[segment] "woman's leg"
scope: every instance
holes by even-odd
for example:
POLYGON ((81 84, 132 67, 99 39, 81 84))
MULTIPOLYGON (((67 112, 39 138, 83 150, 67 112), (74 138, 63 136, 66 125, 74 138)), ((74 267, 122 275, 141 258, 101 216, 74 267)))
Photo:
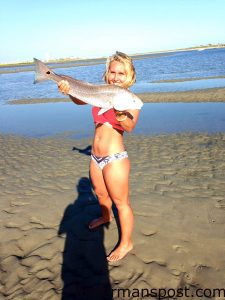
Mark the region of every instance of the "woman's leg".
POLYGON ((117 160, 105 166, 103 170, 103 174, 105 183, 108 193, 115 204, 118 210, 119 219, 121 228, 121 239, 120 243, 116 249, 108 256, 108 261, 115 261, 120 259, 124 257, 133 247, 132 243, 131 238, 133 227, 133 213, 129 201, 129 182, 130 164, 129 159, 126 158, 121 160, 117 160))
POLYGON ((100 218, 94 219, 90 224, 88 228, 93 229, 105 223, 107 223, 112 220, 111 211, 112 205, 112 201, 110 197, 106 188, 103 176, 102 171, 96 164, 93 160, 91 160, 90 165, 90 175, 93 188, 96 195, 97 195, 102 212, 102 216, 100 218))

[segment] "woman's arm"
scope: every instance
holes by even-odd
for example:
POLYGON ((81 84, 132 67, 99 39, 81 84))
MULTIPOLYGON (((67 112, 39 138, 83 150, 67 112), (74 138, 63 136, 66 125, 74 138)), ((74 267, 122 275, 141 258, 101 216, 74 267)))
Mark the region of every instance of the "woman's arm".
MULTIPOLYGON (((60 92, 66 95, 68 95, 68 94, 70 87, 69 82, 67 80, 63 80, 58 83, 58 88, 60 92)), ((69 94, 70 99, 76 104, 78 105, 82 105, 86 104, 86 103, 70 95, 69 94)))
POLYGON ((131 132, 135 127, 138 120, 139 114, 140 114, 140 110, 129 110, 125 111, 116 111, 116 118, 120 123, 123 128, 126 132, 131 132))

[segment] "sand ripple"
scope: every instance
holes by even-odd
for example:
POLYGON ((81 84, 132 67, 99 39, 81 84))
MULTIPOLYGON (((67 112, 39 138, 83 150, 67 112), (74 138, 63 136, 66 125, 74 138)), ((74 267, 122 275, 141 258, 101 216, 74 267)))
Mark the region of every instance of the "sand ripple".
MULTIPOLYGON (((78 151, 73 151, 73 147, 83 149, 91 144, 91 140, 35 139, 27 139, 16 136, 0 136, 1 153, 0 158, 0 215, 1 236, 0 251, 0 299, 35 300, 63 299, 74 299, 72 295, 85 291, 91 295, 99 295, 88 299, 110 299, 108 287, 136 289, 151 288, 173 288, 188 287, 193 291, 197 288, 222 288, 225 284, 224 274, 225 270, 224 252, 225 196, 224 176, 225 172, 225 134, 188 134, 182 134, 147 137, 143 136, 126 136, 126 144, 132 164, 130 183, 130 196, 135 215, 134 250, 122 261, 108 265, 105 256, 117 242, 118 234, 115 219, 109 227, 91 232, 87 226, 92 218, 99 215, 100 211, 96 200, 87 184, 79 184, 82 178, 88 177, 88 168, 90 156, 78 151)), ((127 299, 118 297, 114 293, 114 299, 127 299)))

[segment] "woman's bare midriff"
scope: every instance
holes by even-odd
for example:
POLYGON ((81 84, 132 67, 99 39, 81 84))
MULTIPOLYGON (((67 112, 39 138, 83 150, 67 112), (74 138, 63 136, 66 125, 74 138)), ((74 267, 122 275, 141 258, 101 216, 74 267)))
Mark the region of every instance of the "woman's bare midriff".
POLYGON ((123 141, 123 133, 114 129, 113 128, 103 124, 99 124, 96 126, 95 133, 92 148, 92 152, 97 156, 101 156, 101 157, 105 156, 110 155, 124 151, 125 149, 123 141))

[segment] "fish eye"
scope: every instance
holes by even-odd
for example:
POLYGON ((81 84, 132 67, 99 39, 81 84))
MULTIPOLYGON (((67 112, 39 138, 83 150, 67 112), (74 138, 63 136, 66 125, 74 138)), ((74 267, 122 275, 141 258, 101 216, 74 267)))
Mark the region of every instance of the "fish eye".
POLYGON ((50 71, 47 71, 46 74, 50 74, 50 71))

